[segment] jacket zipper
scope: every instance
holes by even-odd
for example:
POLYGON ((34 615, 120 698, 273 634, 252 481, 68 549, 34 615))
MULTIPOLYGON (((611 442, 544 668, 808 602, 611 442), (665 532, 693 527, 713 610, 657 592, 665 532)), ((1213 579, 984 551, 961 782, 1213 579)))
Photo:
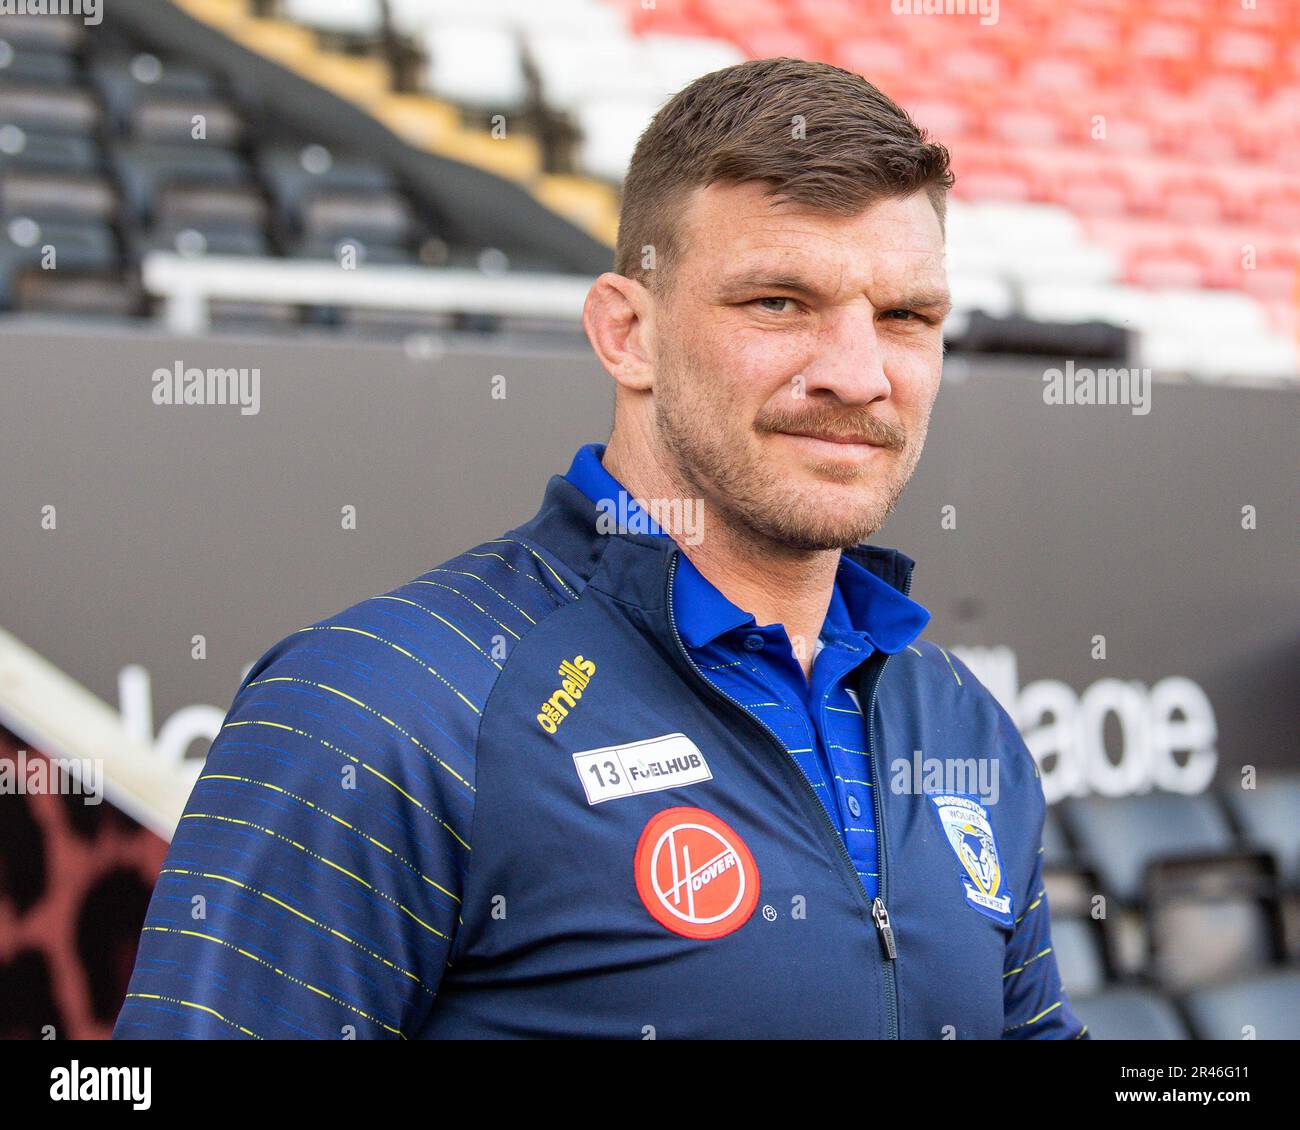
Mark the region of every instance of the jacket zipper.
MULTIPOLYGON (((843 862, 850 872, 864 902, 868 905, 882 945, 888 1039, 898 1039, 897 990, 894 966, 897 956, 897 946, 885 901, 884 829, 873 738, 875 698, 881 675, 890 656, 886 655, 879 667, 872 688, 868 710, 868 752, 873 774, 873 796, 876 819, 879 861, 879 897, 870 899, 840 834, 831 820, 803 769, 792 758, 776 733, 764 722, 751 713, 737 700, 716 686, 703 675, 686 649, 676 623, 673 596, 674 579, 681 550, 675 547, 669 561, 666 600, 668 619, 677 648, 690 669, 709 692, 729 703, 765 735, 779 752, 779 761, 798 781, 829 831, 843 862)), ((905 583, 904 596, 911 583, 910 574, 905 583)))

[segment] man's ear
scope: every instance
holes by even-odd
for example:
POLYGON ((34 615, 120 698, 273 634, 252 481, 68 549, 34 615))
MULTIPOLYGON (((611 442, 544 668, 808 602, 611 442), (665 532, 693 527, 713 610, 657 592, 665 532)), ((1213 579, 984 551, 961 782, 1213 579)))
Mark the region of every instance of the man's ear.
POLYGON ((613 272, 606 272, 599 276, 591 287, 584 304, 583 325, 594 352, 611 376, 623 387, 639 391, 649 390, 653 384, 653 355, 649 345, 653 324, 654 300, 649 290, 637 281, 613 272))

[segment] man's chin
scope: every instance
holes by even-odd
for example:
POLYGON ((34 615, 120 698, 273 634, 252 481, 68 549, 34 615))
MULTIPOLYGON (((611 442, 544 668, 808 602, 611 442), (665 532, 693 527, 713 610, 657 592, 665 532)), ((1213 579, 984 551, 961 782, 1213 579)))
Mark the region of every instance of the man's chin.
POLYGON ((808 552, 842 549, 856 545, 870 537, 877 531, 882 522, 876 521, 874 513, 857 515, 851 520, 847 520, 844 506, 824 508, 805 505, 797 505, 761 524, 763 533, 773 540, 793 549, 808 552))

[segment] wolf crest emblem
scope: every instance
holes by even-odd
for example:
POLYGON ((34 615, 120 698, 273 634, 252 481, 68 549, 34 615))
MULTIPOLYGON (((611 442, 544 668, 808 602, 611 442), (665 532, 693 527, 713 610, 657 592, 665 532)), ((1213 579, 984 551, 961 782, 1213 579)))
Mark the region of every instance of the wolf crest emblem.
POLYGON ((966 898, 972 907, 1004 925, 1014 925, 1011 895, 1005 888, 1003 871, 987 810, 973 797, 961 794, 930 795, 945 835, 961 866, 961 876, 966 898))

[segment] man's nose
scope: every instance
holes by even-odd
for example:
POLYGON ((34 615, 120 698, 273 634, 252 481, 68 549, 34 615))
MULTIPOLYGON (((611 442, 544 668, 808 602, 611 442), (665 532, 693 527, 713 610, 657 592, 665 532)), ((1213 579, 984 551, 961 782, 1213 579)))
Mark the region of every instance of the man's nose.
POLYGON ((873 308, 866 302, 838 310, 826 324, 819 341, 816 357, 808 363, 803 374, 805 391, 809 396, 818 391, 832 393, 841 401, 852 404, 866 404, 889 395, 892 386, 884 371, 882 345, 873 308))

